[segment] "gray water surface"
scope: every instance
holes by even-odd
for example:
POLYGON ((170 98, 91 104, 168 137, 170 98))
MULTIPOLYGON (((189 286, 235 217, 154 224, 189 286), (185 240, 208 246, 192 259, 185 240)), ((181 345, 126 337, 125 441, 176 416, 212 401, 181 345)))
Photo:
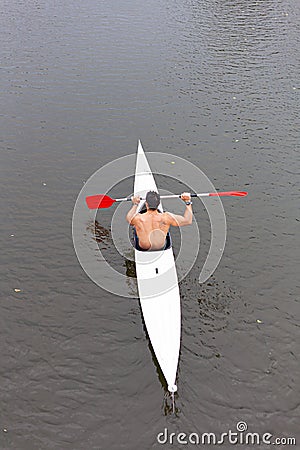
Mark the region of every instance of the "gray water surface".
MULTIPOLYGON (((297 438, 299 447, 299 234, 299 33, 300 5, 298 0, 193 0, 105 1, 3 0, 0 17, 1 29, 0 97, 1 101, 1 293, 0 450, 67 450, 192 448, 196 445, 158 444, 156 436, 166 428, 171 433, 220 433, 235 430, 238 421, 247 421, 248 431, 297 438), (194 268, 180 285, 182 301, 182 338, 175 416, 170 411, 170 399, 165 399, 165 385, 150 348, 137 300, 110 295, 92 282, 79 265, 72 245, 71 226, 73 206, 83 185, 96 169, 119 157, 134 153, 140 137, 146 151, 160 151, 183 157, 202 169, 219 190, 249 190, 247 199, 223 198, 229 232, 224 255, 215 275, 202 286, 197 281, 210 238, 208 217, 200 202, 194 202, 195 218, 200 226, 202 247, 194 268)), ((125 273, 131 270, 112 247, 109 228, 112 210, 98 214, 98 233, 113 264, 125 273)), ((118 192, 118 197, 131 193, 132 179, 123 185, 129 192, 118 192)), ((94 239, 87 212, 87 239, 94 239)), ((176 184, 166 178, 164 189, 176 189, 176 184)), ((227 442, 221 448, 233 449, 227 442)))

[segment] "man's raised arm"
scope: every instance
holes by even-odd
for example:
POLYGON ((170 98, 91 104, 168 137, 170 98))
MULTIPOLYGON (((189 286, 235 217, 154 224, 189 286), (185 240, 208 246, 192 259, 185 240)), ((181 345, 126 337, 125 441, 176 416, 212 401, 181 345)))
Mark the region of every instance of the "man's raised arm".
POLYGON ((193 215, 192 210, 192 205, 190 193, 185 193, 181 194, 181 199, 185 202, 186 206, 186 208, 183 216, 170 213, 166 213, 169 215, 170 219, 170 225, 175 226, 183 226, 190 225, 192 222, 193 215))
POLYGON ((140 197, 138 196, 133 196, 131 199, 133 204, 132 208, 130 210, 127 214, 126 216, 126 220, 127 220, 129 224, 134 225, 133 221, 135 216, 136 216, 137 212, 137 207, 140 201, 140 197))

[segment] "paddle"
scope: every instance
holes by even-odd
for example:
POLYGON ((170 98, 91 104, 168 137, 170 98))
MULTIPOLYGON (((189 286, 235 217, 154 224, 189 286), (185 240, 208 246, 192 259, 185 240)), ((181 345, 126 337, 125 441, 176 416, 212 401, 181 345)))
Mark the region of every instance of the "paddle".
MULTIPOLYGON (((131 197, 125 198, 114 199, 104 194, 96 195, 86 197, 86 202, 89 209, 97 209, 108 208, 116 202, 127 201, 131 201, 131 197)), ((229 196, 244 197, 249 193, 242 191, 227 191, 229 192, 205 193, 195 194, 191 194, 191 197, 197 197, 218 196, 229 196)), ((175 198, 180 198, 181 194, 179 195, 167 195, 159 197, 162 199, 175 198)), ((141 200, 145 200, 142 197, 141 200)))

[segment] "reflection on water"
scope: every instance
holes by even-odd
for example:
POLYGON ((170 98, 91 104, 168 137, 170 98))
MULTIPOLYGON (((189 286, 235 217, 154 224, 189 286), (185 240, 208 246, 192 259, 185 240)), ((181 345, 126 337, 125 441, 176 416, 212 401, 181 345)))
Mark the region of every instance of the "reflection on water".
POLYGON ((93 239, 100 245, 102 246, 102 249, 107 249, 107 245, 104 244, 107 244, 112 245, 112 240, 111 233, 110 229, 104 227, 100 225, 100 223, 97 220, 89 222, 87 229, 93 235, 93 239))
POLYGON ((124 261, 126 268, 126 275, 129 277, 136 278, 136 271, 135 262, 131 260, 127 259, 124 260, 124 261))
POLYGON ((124 272, 119 270, 121 266, 119 261, 117 265, 115 259, 115 254, 117 254, 119 259, 123 261, 123 267, 125 267, 126 271, 126 275, 131 278, 136 278, 136 273, 134 259, 134 251, 133 247, 127 250, 127 255, 129 259, 125 258, 117 252, 112 237, 111 229, 105 227, 100 224, 98 220, 89 222, 86 229, 91 234, 93 239, 98 243, 100 250, 107 262, 113 266, 116 266, 115 269, 120 271, 120 274, 124 272))

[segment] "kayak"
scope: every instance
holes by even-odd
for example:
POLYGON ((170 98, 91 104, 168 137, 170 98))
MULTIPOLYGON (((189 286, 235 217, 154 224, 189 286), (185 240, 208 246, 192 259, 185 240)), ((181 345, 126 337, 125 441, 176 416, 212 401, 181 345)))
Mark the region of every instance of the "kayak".
MULTIPOLYGON (((143 251, 136 245, 135 250, 135 261, 139 296, 143 317, 150 341, 160 367, 166 380, 169 392, 173 393, 177 391, 176 378, 180 347, 181 325, 181 317, 180 296, 175 262, 170 234, 169 233, 163 250, 153 251, 143 251)), ((134 186, 134 193, 144 198, 149 190, 158 191, 157 186, 140 141, 139 140, 137 153, 134 186)), ((145 210, 145 200, 141 200, 136 211, 142 214, 145 210)), ((161 202, 157 210, 163 213, 163 207, 161 202)))
MULTIPOLYGON (((181 324, 181 311, 178 281, 170 233, 167 234, 165 244, 161 250, 155 251, 146 251, 140 248, 136 231, 134 245, 137 280, 141 308, 150 341, 158 363, 164 376, 173 401, 173 412, 175 412, 175 394, 177 390, 176 379, 180 348, 181 324)), ((134 193, 141 197, 137 210, 140 214, 146 211, 145 200, 146 194, 149 190, 158 191, 157 186, 140 141, 139 140, 136 158, 136 166, 134 184, 134 193)), ((131 197, 114 199, 105 194, 87 195, 86 200, 87 207, 92 210, 112 207, 113 203, 131 201, 131 197)), ((226 196, 243 197, 249 194, 245 191, 234 191, 218 192, 214 191, 205 193, 192 193, 190 197, 213 197, 226 196)), ((161 200, 167 198, 181 198, 179 194, 160 196, 161 200)), ((163 206, 161 202, 158 209, 163 214, 163 206)), ((226 224, 224 215, 224 229, 226 224)))

